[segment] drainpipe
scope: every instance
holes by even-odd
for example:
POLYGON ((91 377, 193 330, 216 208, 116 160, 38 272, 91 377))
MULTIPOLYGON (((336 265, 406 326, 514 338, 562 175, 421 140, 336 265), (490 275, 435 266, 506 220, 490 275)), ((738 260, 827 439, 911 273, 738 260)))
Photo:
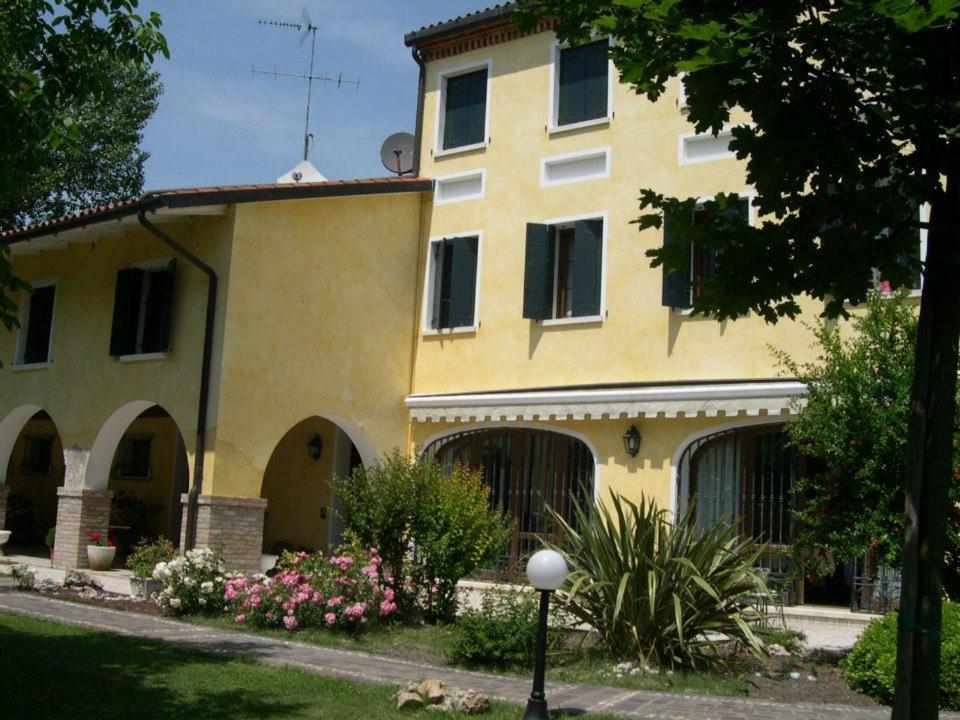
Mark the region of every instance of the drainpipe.
POLYGON ((420 170, 422 136, 423 130, 423 116, 425 96, 426 76, 426 67, 421 54, 417 47, 412 47, 412 54, 413 58, 419 67, 419 77, 417 103, 415 126, 415 139, 413 163, 413 176, 419 176, 420 170))
POLYGON ((184 538, 184 551, 194 549, 196 542, 196 534, 198 499, 202 489, 203 474, 212 349, 218 278, 215 270, 147 219, 144 210, 140 209, 138 213, 138 220, 145 229, 171 248, 206 275, 208 279, 208 287, 197 419, 195 458, 193 480, 188 492, 187 514, 185 519, 184 538))

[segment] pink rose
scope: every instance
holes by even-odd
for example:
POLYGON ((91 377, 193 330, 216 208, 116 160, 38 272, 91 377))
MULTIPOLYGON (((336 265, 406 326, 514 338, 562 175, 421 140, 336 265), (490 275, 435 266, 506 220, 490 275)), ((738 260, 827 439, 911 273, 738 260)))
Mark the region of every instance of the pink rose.
POLYGON ((336 622, 336 616, 333 612, 329 612, 325 614, 324 619, 325 622, 328 627, 332 627, 336 622))
POLYGON ((235 618, 235 622, 238 624, 243 624, 246 620, 246 616, 243 614, 238 614, 235 618))
POLYGON ((297 627, 298 623, 295 617, 290 615, 288 615, 283 618, 283 622, 284 626, 288 631, 292 631, 297 627))

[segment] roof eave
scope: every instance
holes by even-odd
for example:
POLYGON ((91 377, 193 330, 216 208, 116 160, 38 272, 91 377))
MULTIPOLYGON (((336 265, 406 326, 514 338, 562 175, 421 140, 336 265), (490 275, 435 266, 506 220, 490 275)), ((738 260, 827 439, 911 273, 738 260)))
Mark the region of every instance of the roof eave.
POLYGON ((407 33, 404 37, 404 42, 407 47, 417 46, 427 41, 431 41, 450 34, 466 31, 501 20, 505 19, 514 14, 518 9, 517 3, 511 2, 448 21, 407 33))

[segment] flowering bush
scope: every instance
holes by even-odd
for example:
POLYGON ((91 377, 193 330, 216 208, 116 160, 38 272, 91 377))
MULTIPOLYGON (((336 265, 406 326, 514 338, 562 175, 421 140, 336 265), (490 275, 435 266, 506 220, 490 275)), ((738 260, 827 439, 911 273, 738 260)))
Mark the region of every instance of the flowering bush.
POLYGON ((285 553, 279 565, 279 572, 272 579, 263 576, 237 577, 226 581, 223 597, 227 607, 238 624, 250 623, 258 626, 282 628, 291 631, 299 627, 342 628, 357 631, 394 614, 397 609, 393 589, 380 584, 378 568, 382 561, 376 549, 365 550, 355 542, 341 547, 334 555, 327 557, 320 553, 285 553))
POLYGON ((114 547, 114 541, 103 533, 96 531, 92 531, 89 536, 89 540, 91 545, 99 547, 114 547))
POLYGON ((222 553, 208 549, 194 549, 168 562, 159 562, 153 570, 153 577, 163 582, 163 588, 155 597, 156 603, 167 613, 176 615, 222 611, 223 607, 224 588, 227 581, 222 553))

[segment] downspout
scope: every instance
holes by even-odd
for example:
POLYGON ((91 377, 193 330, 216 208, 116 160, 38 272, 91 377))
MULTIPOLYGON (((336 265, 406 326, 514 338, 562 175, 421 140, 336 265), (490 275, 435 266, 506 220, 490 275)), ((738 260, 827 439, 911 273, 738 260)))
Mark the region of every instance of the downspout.
POLYGON ((412 54, 413 58, 419 67, 419 75, 417 105, 415 124, 415 136, 413 166, 412 173, 414 177, 419 176, 420 170, 422 137, 423 129, 423 115, 425 98, 426 82, 426 67, 421 54, 417 47, 412 47, 412 54))
POLYGON ((171 248, 206 275, 208 279, 208 286, 197 418, 196 441, 193 480, 188 492, 187 512, 185 520, 184 537, 184 551, 194 549, 196 542, 196 534, 198 499, 202 489, 211 363, 218 278, 215 270, 147 219, 144 210, 140 209, 137 214, 139 222, 145 229, 171 248))

